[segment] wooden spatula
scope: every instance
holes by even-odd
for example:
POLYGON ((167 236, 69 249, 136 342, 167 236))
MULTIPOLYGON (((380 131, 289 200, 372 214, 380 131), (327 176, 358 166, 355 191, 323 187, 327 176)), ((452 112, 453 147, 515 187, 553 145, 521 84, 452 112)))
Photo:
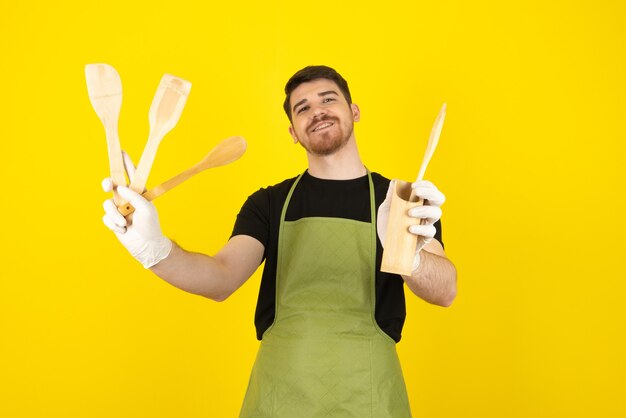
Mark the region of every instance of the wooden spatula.
POLYGON ((122 99, 122 87, 120 77, 118 73, 112 66, 105 64, 87 64, 85 68, 85 73, 89 97, 93 107, 104 126, 107 142, 110 170, 114 193, 114 202, 119 205, 122 201, 116 191, 117 185, 126 185, 126 181, 122 155, 118 133, 118 122, 122 99))
MULTIPOLYGON (((216 167, 228 164, 240 158, 246 152, 247 144, 244 138, 235 136, 224 140, 217 145, 197 164, 143 194, 143 197, 149 200, 153 200, 195 175, 207 169, 216 167)), ((126 202, 117 208, 125 216, 131 213, 135 210, 133 206, 126 202)))
POLYGON ((130 188, 138 193, 143 193, 149 173, 155 158, 158 147, 162 139, 177 123, 184 107, 191 88, 191 83, 183 79, 167 74, 165 74, 162 78, 153 99, 149 113, 150 131, 148 140, 131 183, 130 188))
MULTIPOLYGON (((441 108, 432 128, 431 131, 425 153, 416 181, 423 180, 424 175, 427 167, 434 152, 438 143, 442 128, 445 119, 446 113, 446 103, 444 103, 441 108)), ((414 189, 412 189, 409 201, 414 201, 416 196, 415 195, 414 189)))

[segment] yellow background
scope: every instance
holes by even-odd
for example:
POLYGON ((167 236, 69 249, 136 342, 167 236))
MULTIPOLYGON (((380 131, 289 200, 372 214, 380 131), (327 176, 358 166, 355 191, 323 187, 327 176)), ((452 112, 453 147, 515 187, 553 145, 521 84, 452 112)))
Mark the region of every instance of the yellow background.
POLYGON ((148 134, 147 112, 161 76, 167 72, 190 80, 194 85, 178 126, 163 140, 148 184, 153 186, 194 163, 222 138, 241 134, 249 140, 249 150, 240 162, 202 174, 157 201, 163 230, 187 249, 215 253, 228 238, 237 212, 249 193, 303 171, 306 163, 303 150, 291 143, 282 109, 283 85, 291 74, 307 64, 330 64, 346 77, 363 116, 355 131, 367 167, 391 177, 411 180, 417 172, 433 120, 444 100, 449 106, 441 141, 426 175, 448 196, 442 220, 447 253, 459 270, 459 294, 452 308, 441 309, 410 296, 403 340, 398 346, 415 417, 626 417, 624 272, 626 98, 625 93, 626 10, 623 1, 541 1, 265 2, 145 2, 113 1, 95 2, 3 2, 0 7, 1 169, 0 417, 234 417, 238 413, 257 348, 252 321, 261 271, 225 303, 217 303, 176 290, 138 265, 101 223, 103 194, 98 184, 109 172, 104 131, 88 99, 84 77, 84 64, 102 62, 115 66, 125 87, 119 127, 122 145, 137 162, 148 134))

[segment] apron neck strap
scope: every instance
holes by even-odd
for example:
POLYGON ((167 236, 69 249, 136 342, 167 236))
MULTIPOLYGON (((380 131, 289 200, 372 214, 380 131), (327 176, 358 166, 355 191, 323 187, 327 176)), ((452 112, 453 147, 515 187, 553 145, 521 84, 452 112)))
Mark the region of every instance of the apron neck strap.
MULTIPOLYGON (((370 202, 370 215, 374 233, 374 243, 376 238, 375 234, 376 230, 376 214, 375 195, 375 191, 371 174, 370 170, 366 168, 368 179, 370 202)), ((285 219, 288 206, 294 191, 295 191, 297 185, 303 176, 307 172, 306 170, 297 177, 289 191, 281 212, 280 222, 281 226, 285 219)))

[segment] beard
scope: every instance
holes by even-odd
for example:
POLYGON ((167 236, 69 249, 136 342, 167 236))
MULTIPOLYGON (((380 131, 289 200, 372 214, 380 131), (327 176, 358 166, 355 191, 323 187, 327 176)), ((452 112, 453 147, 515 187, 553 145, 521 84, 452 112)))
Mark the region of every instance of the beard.
MULTIPOLYGON (((305 149, 309 153, 319 156, 327 156, 333 154, 342 148, 348 143, 353 131, 353 126, 350 126, 347 132, 344 132, 340 124, 338 119, 332 118, 325 118, 324 120, 332 121, 335 124, 328 130, 323 131, 319 134, 313 134, 314 140, 309 136, 307 143, 300 141, 299 142, 305 149)), ((319 123, 320 121, 315 122, 319 123)))

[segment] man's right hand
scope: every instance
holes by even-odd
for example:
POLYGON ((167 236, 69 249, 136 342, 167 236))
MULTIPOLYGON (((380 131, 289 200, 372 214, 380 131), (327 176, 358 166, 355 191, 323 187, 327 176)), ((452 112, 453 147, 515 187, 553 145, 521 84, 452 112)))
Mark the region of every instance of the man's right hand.
MULTIPOLYGON (((127 218, 121 215, 112 199, 104 202, 105 213, 103 220, 106 226, 114 232, 119 240, 135 258, 147 268, 153 267, 151 271, 172 285, 182 290, 218 301, 224 300, 241 286, 256 270, 263 260, 264 245, 255 238, 245 235, 233 236, 224 247, 214 256, 186 251, 162 235, 156 208, 153 203, 148 201, 139 194, 121 185, 117 190, 121 197, 131 203, 136 210, 127 218)), ((123 152, 125 169, 131 182, 134 175, 134 165, 128 155, 123 152)), ((111 180, 107 178, 101 183, 105 193, 113 190, 111 180)))
MULTIPOLYGON (((150 268, 168 256, 172 248, 172 242, 162 234, 157 211, 153 203, 148 201, 139 194, 126 187, 121 186, 116 189, 121 197, 132 204, 136 211, 132 215, 132 223, 118 211, 113 199, 109 199, 104 202, 105 215, 102 220, 106 226, 113 231, 119 240, 130 253, 146 268, 150 268)), ((111 180, 107 178, 101 183, 105 192, 110 192, 112 188, 111 180)))

